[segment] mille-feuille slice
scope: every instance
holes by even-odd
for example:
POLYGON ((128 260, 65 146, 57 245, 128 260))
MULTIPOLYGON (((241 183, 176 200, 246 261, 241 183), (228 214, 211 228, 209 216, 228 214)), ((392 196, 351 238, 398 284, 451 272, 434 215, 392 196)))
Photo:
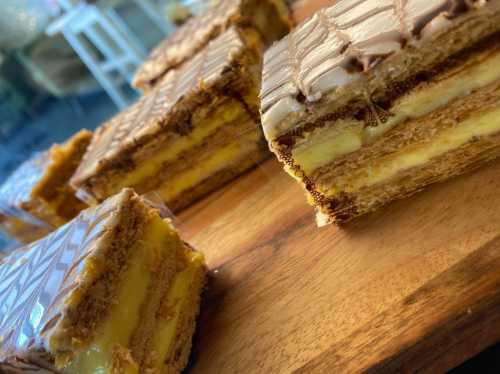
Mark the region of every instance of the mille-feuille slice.
POLYGON ((88 202, 101 201, 126 187, 132 187, 141 194, 156 191, 171 210, 176 211, 187 206, 197 199, 214 190, 249 168, 270 156, 260 126, 258 93, 260 88, 261 54, 262 43, 257 33, 243 37, 235 29, 231 28, 211 42, 190 61, 177 70, 171 70, 153 90, 141 97, 137 103, 116 116, 97 130, 82 163, 70 182, 77 190, 77 195, 88 202))
POLYGON ((258 32, 266 44, 272 43, 285 35, 289 31, 291 24, 288 7, 283 0, 217 0, 202 13, 193 17, 154 48, 150 55, 139 68, 134 77, 133 84, 136 88, 147 91, 157 84, 163 75, 168 71, 179 66, 188 61, 202 48, 230 27, 236 27, 241 34, 258 32))
POLYGON ((153 208, 129 188, 97 206, 85 210, 76 218, 44 238, 29 245, 16 250, 0 261, 0 373, 34 372, 75 374, 92 373, 127 374, 150 373, 178 373, 186 366, 206 272, 203 256, 184 243, 170 221, 161 217, 158 210, 153 208))
POLYGON ((285 169, 305 187, 311 204, 317 208, 319 224, 344 221, 373 210, 392 200, 408 196, 430 184, 470 170, 500 155, 500 1, 409 0, 402 2, 387 0, 360 1, 343 0, 316 13, 265 53, 261 109, 264 131, 271 149, 285 165, 285 169))

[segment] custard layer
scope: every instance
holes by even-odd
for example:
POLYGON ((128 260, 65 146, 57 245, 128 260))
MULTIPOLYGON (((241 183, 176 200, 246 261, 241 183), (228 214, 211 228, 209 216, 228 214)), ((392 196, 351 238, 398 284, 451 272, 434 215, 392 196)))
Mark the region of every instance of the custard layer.
POLYGON ((215 152, 204 160, 192 166, 187 170, 171 179, 168 179, 161 187, 156 190, 164 201, 168 202, 174 199, 184 191, 204 180, 217 172, 226 168, 232 165, 237 161, 246 155, 250 155, 253 152, 261 152, 258 149, 258 143, 261 137, 261 131, 256 127, 255 131, 249 133, 241 137, 237 140, 222 148, 215 152))
POLYGON ((442 131, 426 144, 415 149, 399 152, 384 160, 371 166, 363 168, 351 174, 344 184, 340 185, 338 184, 330 188, 318 189, 327 196, 331 196, 340 191, 351 193, 357 192, 360 188, 381 183, 396 176, 399 172, 423 165, 429 162, 434 158, 465 145, 475 138, 490 136, 500 132, 500 109, 496 109, 471 116, 450 129, 442 131))
MULTIPOLYGON (((115 359, 113 355, 113 347, 118 345, 126 349, 133 333, 140 324, 140 310, 146 298, 148 288, 152 279, 151 269, 161 260, 159 244, 169 231, 168 226, 159 217, 155 217, 147 226, 143 236, 131 250, 132 256, 129 267, 123 277, 123 283, 117 296, 115 307, 110 313, 94 340, 86 351, 80 353, 64 371, 69 374, 78 373, 110 373, 115 359)), ((136 365, 128 365, 127 371, 132 374, 137 370, 136 365)))
POLYGON ((174 161, 182 152, 200 145, 204 139, 216 131, 223 126, 237 120, 239 117, 247 115, 244 107, 239 102, 233 101, 230 104, 222 105, 208 118, 202 116, 196 113, 193 116, 192 121, 193 131, 187 135, 179 137, 173 143, 165 145, 164 149, 145 161, 140 163, 135 169, 122 176, 113 179, 110 186, 105 188, 107 196, 125 187, 137 185, 145 178, 153 178, 159 171, 166 162, 174 161))
POLYGON ((364 121, 350 120, 340 120, 331 125, 327 130, 321 129, 314 133, 310 134, 306 142, 299 145, 293 149, 292 154, 295 163, 307 174, 333 161, 339 157, 359 150, 364 145, 370 143, 398 124, 410 119, 422 117, 437 109, 442 108, 454 100, 465 96, 476 90, 489 85, 500 79, 500 48, 494 51, 481 54, 459 68, 442 74, 429 82, 423 83, 413 90, 396 101, 390 111, 392 116, 385 122, 373 127, 365 127, 364 121))
POLYGON ((198 308, 198 305, 192 305, 192 302, 188 295, 194 293, 199 294, 201 285, 199 284, 200 272, 204 272, 204 258, 202 254, 198 252, 191 252, 187 254, 187 267, 175 276, 171 286, 166 297, 166 304, 168 307, 169 316, 165 319, 159 319, 156 332, 153 338, 153 349, 156 359, 153 365, 157 373, 161 372, 163 364, 172 354, 172 349, 174 349, 176 337, 179 330, 182 315, 186 313, 193 308, 198 308))

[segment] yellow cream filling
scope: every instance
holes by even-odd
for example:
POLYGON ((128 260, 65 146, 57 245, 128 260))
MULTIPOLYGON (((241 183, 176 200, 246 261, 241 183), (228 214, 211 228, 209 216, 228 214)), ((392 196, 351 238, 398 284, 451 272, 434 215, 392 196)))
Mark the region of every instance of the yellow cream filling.
POLYGON ((342 132, 334 131, 322 134, 322 138, 314 136, 308 140, 307 145, 301 146, 292 151, 292 156, 296 164, 300 165, 301 169, 307 173, 312 171, 330 162, 338 157, 355 151, 361 148, 363 143, 361 134, 360 125, 358 128, 352 127, 342 132))
POLYGON ((180 317, 184 314, 186 309, 193 307, 190 303, 190 299, 187 296, 192 292, 200 293, 199 289, 193 290, 192 287, 202 287, 197 281, 200 277, 200 272, 203 271, 204 263, 204 258, 202 254, 198 252, 191 252, 187 254, 188 258, 188 266, 174 277, 166 298, 166 302, 169 308, 169 318, 160 323, 153 338, 153 350, 157 359, 154 365, 157 371, 160 372, 164 361, 174 347, 177 328, 180 321, 180 317))
POLYGON ((184 172, 165 182, 163 186, 157 189, 158 193, 164 201, 171 201, 177 196, 185 190, 197 185, 200 182, 233 163, 244 155, 256 149, 256 142, 261 138, 261 132, 257 129, 225 147, 218 150, 204 160, 192 166, 184 172))
MULTIPOLYGON (((116 306, 104 323, 95 340, 86 351, 80 353, 64 371, 68 374, 86 373, 99 374, 109 373, 113 359, 112 349, 116 344, 127 348, 130 337, 140 322, 139 317, 140 308, 145 298, 151 279, 150 267, 159 260, 159 243, 163 243, 161 239, 168 235, 169 229, 159 217, 155 217, 148 225, 143 237, 132 250, 133 256, 128 270, 124 277, 123 284, 117 298, 116 306)), ((131 364, 125 371, 131 374, 138 372, 137 365, 131 364)))
POLYGON ((398 154, 376 165, 364 168, 358 172, 349 176, 349 181, 346 185, 324 191, 328 195, 334 194, 340 189, 347 192, 354 192, 358 190, 362 187, 373 185, 382 182, 395 176, 401 171, 422 165, 428 162, 432 159, 464 145, 475 137, 482 137, 492 135, 500 131, 500 109, 496 109, 478 116, 474 116, 460 123, 454 128, 442 132, 435 137, 430 143, 417 149, 398 154))
POLYGON ((244 108, 239 103, 233 102, 230 104, 221 106, 208 118, 195 115, 192 120, 194 128, 190 134, 180 137, 170 144, 163 150, 157 153, 146 161, 141 163, 137 168, 125 175, 120 177, 112 187, 112 191, 107 191, 110 193, 118 191, 125 187, 132 186, 139 183, 145 178, 151 177, 159 171, 163 163, 174 160, 184 151, 201 144, 204 139, 218 128, 235 120, 246 113, 244 108))
POLYGON ((443 79, 412 91, 398 100, 391 110, 392 115, 386 122, 375 127, 364 127, 363 121, 353 121, 337 122, 331 129, 318 131, 310 135, 306 142, 295 148, 292 152, 295 163, 299 165, 304 172, 308 173, 331 162, 340 156, 357 151, 363 145, 371 142, 396 125, 408 119, 412 119, 424 116, 458 98, 463 97, 480 88, 488 85, 500 79, 500 51, 486 59, 448 78, 443 79))

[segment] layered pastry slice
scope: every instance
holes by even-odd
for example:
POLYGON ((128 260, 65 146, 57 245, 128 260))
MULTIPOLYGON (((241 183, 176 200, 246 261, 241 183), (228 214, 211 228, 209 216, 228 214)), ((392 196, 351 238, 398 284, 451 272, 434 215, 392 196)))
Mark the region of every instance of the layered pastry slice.
POLYGON ((55 144, 48 151, 37 154, 22 164, 0 187, 0 227, 9 234, 22 242, 27 243, 39 238, 75 217, 86 205, 76 198, 74 189, 69 185, 69 180, 77 168, 90 142, 92 135, 90 131, 82 130, 61 145, 55 144))
POLYGON ((285 165, 285 170, 303 184, 313 205, 317 208, 319 224, 344 221, 373 210, 390 201, 407 196, 430 184, 470 170, 500 155, 500 0, 482 1, 411 0, 400 2, 390 0, 362 1, 341 1, 318 12, 268 51, 265 56, 261 101, 263 127, 271 149, 285 165))
POLYGON ((266 43, 270 43, 282 37, 288 32, 291 25, 288 8, 283 0, 219 0, 214 2, 205 12, 190 19, 174 33, 165 39, 155 48, 147 59, 137 71, 133 81, 135 87, 146 91, 152 88, 168 70, 175 68, 192 58, 195 54, 212 40, 232 26, 237 27, 242 34, 258 32, 266 43))
POLYGON ((14 252, 0 262, 0 373, 34 372, 65 373, 175 373, 183 369, 187 362, 206 271, 202 254, 196 252, 182 241, 170 221, 161 217, 158 211, 131 190, 126 189, 98 206, 83 211, 78 217, 42 239, 14 252))
POLYGON ((152 92, 145 95, 134 105, 116 116, 97 130, 81 165, 71 180, 79 197, 89 202, 100 201, 126 187, 132 187, 141 194, 155 190, 172 211, 179 210, 267 157, 268 153, 259 123, 258 92, 260 87, 261 45, 258 34, 247 35, 247 39, 242 39, 236 30, 231 28, 213 41, 194 58, 177 70, 171 70, 152 92))

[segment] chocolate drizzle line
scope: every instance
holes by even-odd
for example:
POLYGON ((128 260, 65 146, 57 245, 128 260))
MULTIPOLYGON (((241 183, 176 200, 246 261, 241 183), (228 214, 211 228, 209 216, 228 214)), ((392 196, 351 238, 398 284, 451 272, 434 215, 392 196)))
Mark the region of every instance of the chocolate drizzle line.
POLYGON ((411 34, 406 20, 406 9, 405 5, 407 4, 407 0, 395 0, 395 12, 399 20, 400 27, 400 31, 403 37, 403 38, 407 39, 411 34))

